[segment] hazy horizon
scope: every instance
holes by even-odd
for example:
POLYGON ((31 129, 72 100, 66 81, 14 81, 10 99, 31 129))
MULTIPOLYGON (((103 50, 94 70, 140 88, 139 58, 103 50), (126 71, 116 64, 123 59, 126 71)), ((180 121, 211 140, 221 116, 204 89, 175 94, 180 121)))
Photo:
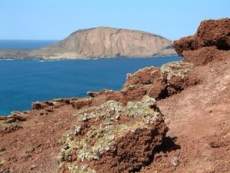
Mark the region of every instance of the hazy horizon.
POLYGON ((203 0, 196 3, 192 0, 185 1, 177 0, 172 1, 168 0, 156 1, 150 1, 146 0, 140 1, 129 0, 125 1, 119 0, 114 1, 98 0, 93 1, 87 0, 82 1, 70 0, 63 1, 47 0, 34 1, 26 0, 0 0, 0 18, 1 22, 0 35, 0 40, 62 40, 71 33, 80 29, 102 26, 140 30, 153 33, 169 39, 174 40, 187 35, 193 34, 201 21, 207 19, 218 19, 230 16, 230 0, 220 0, 203 0))

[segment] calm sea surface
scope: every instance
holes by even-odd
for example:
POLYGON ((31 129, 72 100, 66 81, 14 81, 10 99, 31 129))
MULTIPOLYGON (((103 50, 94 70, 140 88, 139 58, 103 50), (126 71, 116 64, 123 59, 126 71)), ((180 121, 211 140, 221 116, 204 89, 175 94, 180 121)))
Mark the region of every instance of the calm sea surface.
MULTIPOLYGON (((145 66, 159 66, 165 63, 172 61, 180 60, 180 58, 176 56, 169 56, 169 57, 147 58, 123 59, 122 57, 115 59, 85 60, 69 60, 51 61, 29 60, 0 60, 0 115, 6 115, 13 111, 19 110, 23 111, 31 108, 31 103, 35 101, 40 101, 63 97, 85 96, 87 91, 106 89, 110 89, 117 90, 121 88, 125 80, 127 73, 133 72, 145 66)), ((36 41, 32 41, 34 45, 27 45, 17 40, 18 43, 11 43, 16 48, 28 49, 41 47, 54 42, 43 42, 39 41, 36 45, 36 41), (15 46, 20 43, 25 45, 15 46)), ((3 47, 0 40, 0 48, 3 47)))
POLYGON ((39 48, 44 47, 48 45, 54 44, 54 43, 58 41, 48 40, 0 40, 0 50, 5 49, 10 49, 23 50, 27 50, 39 48))

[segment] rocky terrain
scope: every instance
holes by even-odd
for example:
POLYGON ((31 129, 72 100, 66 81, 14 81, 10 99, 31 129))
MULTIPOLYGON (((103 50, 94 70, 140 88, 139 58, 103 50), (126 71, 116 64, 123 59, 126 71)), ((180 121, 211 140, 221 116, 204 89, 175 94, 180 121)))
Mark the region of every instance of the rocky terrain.
POLYGON ((157 35, 145 32, 133 30, 124 29, 120 29, 105 27, 97 27, 88 29, 80 30, 73 33, 65 39, 53 45, 43 48, 35 50, 29 51, 0 51, 0 57, 5 58, 32 58, 55 59, 59 59, 100 58, 123 57, 143 57, 162 56, 176 54, 172 46, 172 42, 167 39, 157 35))
POLYGON ((33 103, 32 110, 24 112, 14 112, 11 116, 0 118, 0 173, 80 173, 100 173, 104 172, 119 173, 127 172, 160 173, 230 173, 230 167, 230 59, 229 41, 230 33, 230 18, 218 20, 208 20, 201 23, 195 35, 175 41, 174 46, 177 52, 184 57, 183 61, 166 64, 160 68, 152 67, 143 68, 132 74, 128 74, 126 82, 120 91, 105 90, 97 92, 88 92, 88 97, 63 99, 33 103))

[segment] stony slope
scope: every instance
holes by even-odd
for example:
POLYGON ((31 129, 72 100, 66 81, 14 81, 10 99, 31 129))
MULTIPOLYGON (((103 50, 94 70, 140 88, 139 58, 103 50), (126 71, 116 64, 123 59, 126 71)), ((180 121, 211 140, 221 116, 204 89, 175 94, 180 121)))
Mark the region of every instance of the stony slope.
POLYGON ((183 38, 174 42, 175 47, 177 52, 183 56, 185 61, 192 62, 195 66, 193 70, 190 74, 190 79, 198 79, 198 83, 184 90, 180 93, 158 102, 159 107, 166 117, 166 121, 170 130, 169 135, 174 138, 174 142, 167 146, 170 148, 160 153, 154 160, 150 166, 142 170, 143 173, 150 173, 154 172, 167 173, 228 173, 230 172, 230 111, 230 44, 230 19, 227 18, 219 20, 208 20, 201 23, 195 35, 183 38))

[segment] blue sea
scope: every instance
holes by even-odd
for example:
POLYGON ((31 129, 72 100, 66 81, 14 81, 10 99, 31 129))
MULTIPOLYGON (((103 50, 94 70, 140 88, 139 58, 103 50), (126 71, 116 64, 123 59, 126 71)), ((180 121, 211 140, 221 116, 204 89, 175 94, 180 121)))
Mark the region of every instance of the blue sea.
MULTIPOLYGON (((140 68, 148 66, 159 66, 165 63, 172 61, 180 60, 180 57, 176 56, 167 56, 169 57, 145 58, 125 59, 121 57, 110 59, 88 60, 66 60, 52 61, 30 60, 0 60, 0 115, 7 115, 12 111, 22 111, 30 109, 32 102, 48 100, 63 97, 76 97, 85 96, 87 91, 95 91, 103 89, 110 89, 117 90, 121 88, 126 78, 126 74, 134 72, 140 68)), ((55 42, 53 41, 13 41, 6 46, 3 41, 0 41, 0 48, 15 49, 31 49, 46 46, 55 42)))

